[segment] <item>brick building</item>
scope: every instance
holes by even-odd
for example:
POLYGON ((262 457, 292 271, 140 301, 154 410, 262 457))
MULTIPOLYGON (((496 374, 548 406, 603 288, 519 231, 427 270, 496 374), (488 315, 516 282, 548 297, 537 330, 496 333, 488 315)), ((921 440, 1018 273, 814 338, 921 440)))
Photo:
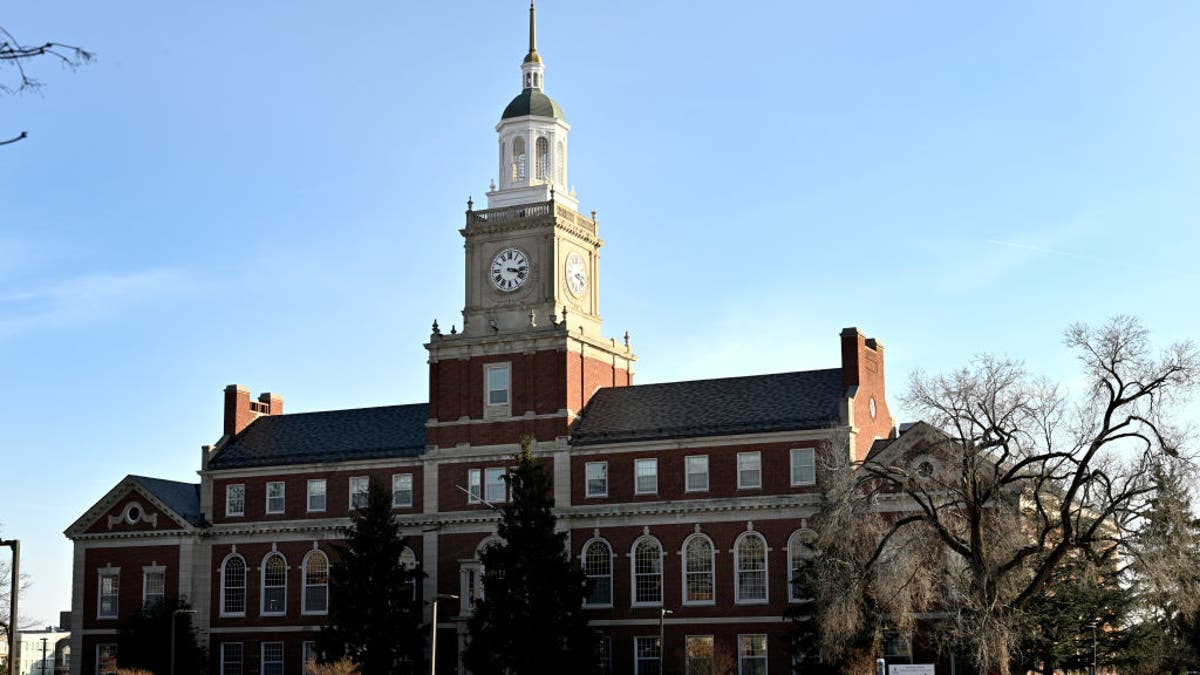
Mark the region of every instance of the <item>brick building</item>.
POLYGON ((553 477, 556 503, 574 556, 594 585, 587 607, 603 648, 598 656, 611 673, 658 673, 660 620, 665 634, 663 657, 679 668, 689 655, 726 651, 747 672, 790 672, 782 617, 792 601, 789 570, 803 548, 818 495, 814 469, 818 450, 832 433, 847 433, 856 459, 865 456, 874 441, 895 436, 884 390, 883 347, 851 327, 841 331, 841 362, 823 370, 634 386, 634 361, 627 339, 604 338, 599 309, 599 238, 595 218, 582 215, 567 182, 567 124, 560 107, 544 93, 544 64, 536 51, 532 8, 529 51, 522 64, 522 91, 505 109, 498 125, 500 185, 493 185, 484 211, 469 204, 464 228, 466 296, 461 330, 434 325, 428 342, 429 396, 427 403, 285 415, 282 397, 231 385, 225 389, 223 434, 202 452, 198 485, 129 475, 66 530, 74 545, 72 675, 112 673, 117 619, 163 594, 186 596, 198 612, 194 621, 209 644, 213 674, 298 674, 328 609, 327 570, 340 529, 373 478, 392 486, 395 510, 411 545, 409 560, 429 573, 418 595, 455 594, 461 599, 439 606, 439 672, 457 673, 468 613, 480 591, 477 552, 494 536, 496 515, 485 502, 505 502, 504 473, 525 434, 553 477))

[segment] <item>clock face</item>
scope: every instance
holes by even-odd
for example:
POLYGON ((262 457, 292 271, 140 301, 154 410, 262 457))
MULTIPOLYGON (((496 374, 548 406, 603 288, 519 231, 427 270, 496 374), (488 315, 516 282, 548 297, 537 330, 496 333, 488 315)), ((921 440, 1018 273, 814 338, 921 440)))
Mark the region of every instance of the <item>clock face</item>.
POLYGON ((587 285, 587 273, 583 258, 576 252, 571 252, 567 257, 565 267, 565 278, 568 290, 577 297, 583 294, 587 285))
POLYGON ((507 248, 502 250, 494 257, 490 268, 489 277, 494 287, 503 292, 512 292, 521 287, 529 277, 530 269, 529 258, 525 252, 517 248, 507 248))

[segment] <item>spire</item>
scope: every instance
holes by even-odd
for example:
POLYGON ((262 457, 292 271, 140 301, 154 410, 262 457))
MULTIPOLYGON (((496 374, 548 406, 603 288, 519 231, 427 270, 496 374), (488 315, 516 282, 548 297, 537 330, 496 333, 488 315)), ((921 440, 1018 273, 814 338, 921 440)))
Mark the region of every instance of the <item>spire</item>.
POLYGON ((536 52, 536 12, 534 4, 534 0, 531 0, 530 10, 529 39, 529 52, 525 58, 525 62, 541 62, 540 56, 536 52))

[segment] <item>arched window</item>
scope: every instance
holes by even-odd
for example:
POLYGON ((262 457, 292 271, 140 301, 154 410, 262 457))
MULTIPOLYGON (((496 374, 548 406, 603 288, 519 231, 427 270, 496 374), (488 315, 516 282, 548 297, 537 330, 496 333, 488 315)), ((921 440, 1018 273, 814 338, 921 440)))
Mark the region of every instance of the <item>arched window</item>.
POLYGON ((518 136, 513 140, 512 149, 512 177, 514 181, 520 180, 524 180, 526 176, 526 145, 523 137, 518 136))
POLYGON ((688 538, 683 546, 684 588, 683 600, 685 604, 709 604, 714 602, 714 546, 707 536, 697 533, 688 538))
POLYGON ((765 540, 758 533, 749 532, 742 535, 735 544, 734 552, 736 563, 735 601, 739 603, 755 603, 767 601, 767 548, 765 540))
POLYGON ((585 545, 583 552, 583 569, 589 584, 588 594, 585 599, 585 604, 592 606, 612 606, 612 550, 606 541, 596 538, 585 545))
POLYGON ((561 140, 557 142, 555 161, 555 168, 556 182, 560 184, 565 184, 565 168, 566 164, 565 155, 565 144, 561 140))
POLYGON ((536 141, 536 155, 537 159, 536 170, 536 177, 540 180, 545 180, 549 178, 550 174, 550 159, 549 142, 547 138, 543 137, 539 137, 536 141))
POLYGON ((788 544, 789 601, 796 602, 807 600, 797 581, 805 564, 813 558, 814 553, 811 547, 816 538, 816 533, 810 530, 798 530, 791 535, 788 544))
POLYGON ((400 556, 399 561, 400 566, 405 570, 413 574, 406 583, 405 586, 409 589, 408 596, 415 602, 417 599, 417 573, 418 563, 416 555, 411 548, 405 547, 400 556))
POLYGON ((308 554, 303 563, 303 580, 302 612, 306 614, 325 614, 328 610, 328 597, 329 563, 326 555, 317 549, 308 554))
POLYGON ((221 568, 222 589, 220 613, 224 615, 229 614, 244 614, 246 601, 246 563, 241 556, 234 554, 226 558, 221 568))
POLYGON ((662 548, 658 540, 650 536, 644 536, 635 542, 633 549, 633 605, 661 605, 663 599, 662 556, 662 548))
POLYGON ((278 553, 272 553, 267 556, 263 563, 262 570, 262 590, 261 611, 262 615, 283 615, 286 611, 286 576, 287 566, 284 557, 278 553))

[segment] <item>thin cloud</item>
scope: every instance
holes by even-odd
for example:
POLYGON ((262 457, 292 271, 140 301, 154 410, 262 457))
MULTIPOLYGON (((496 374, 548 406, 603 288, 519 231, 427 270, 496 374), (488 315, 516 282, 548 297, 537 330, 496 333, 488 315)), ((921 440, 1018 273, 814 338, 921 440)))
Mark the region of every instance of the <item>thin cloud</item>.
POLYGON ((178 292, 184 283, 178 271, 167 269, 152 269, 125 273, 101 273, 71 278, 0 293, 0 339, 28 332, 52 329, 101 321, 137 304, 178 292))
POLYGON ((991 239, 986 239, 987 243, 997 245, 1035 252, 1106 264, 1115 264, 1114 261, 1102 258, 1041 246, 1003 240, 991 239))

